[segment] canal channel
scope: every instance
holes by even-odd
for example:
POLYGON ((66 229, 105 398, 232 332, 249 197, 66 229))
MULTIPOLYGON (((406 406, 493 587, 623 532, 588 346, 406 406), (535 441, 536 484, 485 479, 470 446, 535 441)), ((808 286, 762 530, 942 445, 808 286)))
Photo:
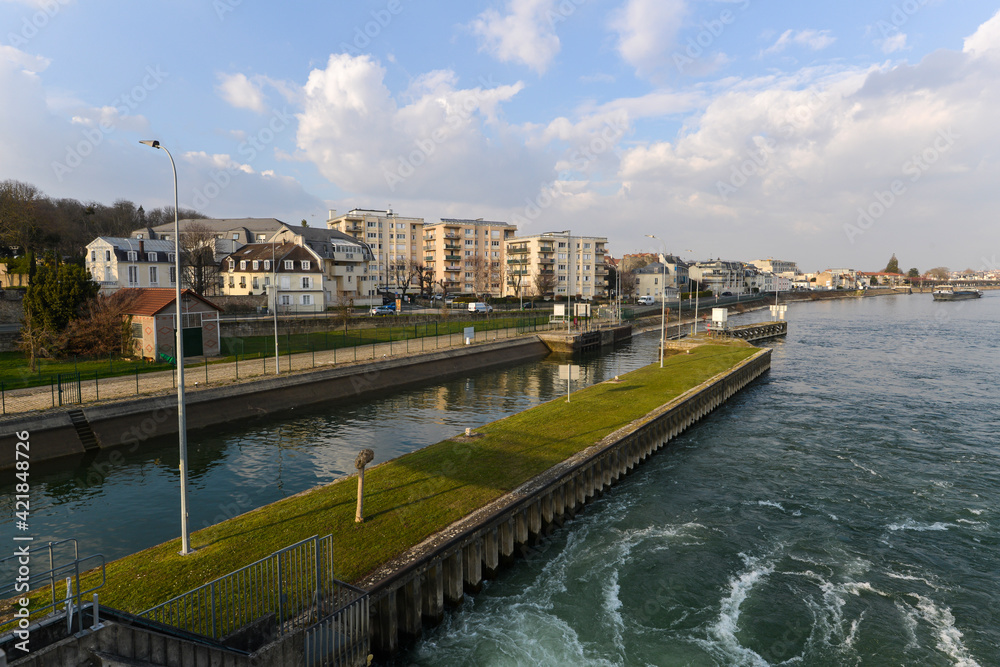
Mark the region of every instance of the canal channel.
MULTIPOLYGON (((559 379, 559 365, 569 360, 553 355, 543 360, 469 374, 464 377, 391 394, 374 400, 321 404, 273 419, 266 418, 192 432, 189 436, 189 525, 194 531, 354 472, 353 461, 359 449, 372 448, 378 463, 523 410, 566 393, 566 382, 559 379)), ((177 439, 169 436, 87 457, 73 457, 32 466, 32 530, 37 542, 77 538, 81 554, 101 554, 109 561, 177 537, 180 531, 177 439)), ((572 360, 580 365, 580 380, 573 383, 575 390, 645 365, 656 359, 657 332, 641 335, 604 353, 572 360)), ((13 517, 13 485, 7 482, 0 486, 7 517, 13 517)), ((0 539, 10 539, 15 532, 12 521, 0 525, 0 539)))

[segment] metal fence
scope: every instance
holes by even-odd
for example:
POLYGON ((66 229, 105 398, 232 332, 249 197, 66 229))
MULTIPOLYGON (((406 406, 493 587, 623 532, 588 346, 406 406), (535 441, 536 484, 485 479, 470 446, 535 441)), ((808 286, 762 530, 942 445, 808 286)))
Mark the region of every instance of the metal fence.
MULTIPOLYGON (((23 550, 15 541, 15 555, 0 559, 0 571, 3 577, 4 586, 0 588, 0 600, 27 598, 33 602, 27 618, 36 617, 47 611, 56 611, 58 606, 63 605, 67 613, 68 632, 74 619, 74 610, 79 611, 83 603, 84 596, 101 588, 106 583, 104 555, 97 554, 80 558, 77 540, 70 538, 23 550), (95 573, 88 588, 82 588, 81 574, 99 568, 99 582, 95 573), (47 556, 48 567, 28 566, 47 556), (65 582, 64 594, 59 594, 60 586, 65 582), (38 603, 46 598, 50 600, 44 604, 38 603)), ((7 618, 0 622, 0 633, 6 632, 19 625, 15 616, 15 621, 7 618)), ((77 613, 78 629, 83 630, 83 616, 77 613)))
MULTIPOLYGON (((234 361, 205 360, 185 363, 185 384, 187 390, 230 384, 264 376, 435 351, 464 346, 465 340, 462 331, 451 331, 445 323, 404 324, 390 320, 383 320, 358 329, 352 329, 345 335, 332 332, 317 332, 310 334, 278 334, 278 355, 273 335, 265 344, 234 338, 223 339, 223 349, 234 361)), ((167 393, 176 389, 176 369, 149 372, 134 369, 125 376, 108 371, 53 374, 42 380, 39 386, 11 389, 10 385, 0 381, 0 419, 17 419, 24 413, 93 402, 167 393)), ((549 329, 546 317, 532 316, 516 318, 484 318, 474 323, 476 331, 473 343, 483 343, 549 329)))
POLYGON ((258 561, 140 613, 139 616, 180 629, 221 640, 254 623, 271 616, 279 635, 314 624, 335 609, 345 596, 341 589, 346 585, 333 579, 332 534, 322 537, 314 536, 278 551, 258 561))
POLYGON ((353 593, 353 598, 328 617, 307 628, 305 632, 305 665, 312 667, 349 667, 366 664, 370 650, 369 611, 369 599, 367 593, 359 589, 345 585, 344 590, 353 593))

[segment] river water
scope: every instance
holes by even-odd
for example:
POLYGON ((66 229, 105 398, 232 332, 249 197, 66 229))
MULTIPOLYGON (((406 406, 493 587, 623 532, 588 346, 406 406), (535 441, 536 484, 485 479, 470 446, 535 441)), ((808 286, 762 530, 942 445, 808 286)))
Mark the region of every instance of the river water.
POLYGON ((520 562, 425 637, 399 664, 456 665, 1000 665, 1000 447, 998 409, 1000 292, 989 292, 980 301, 933 303, 929 294, 796 304, 789 307, 790 334, 775 343, 771 372, 685 434, 520 562))

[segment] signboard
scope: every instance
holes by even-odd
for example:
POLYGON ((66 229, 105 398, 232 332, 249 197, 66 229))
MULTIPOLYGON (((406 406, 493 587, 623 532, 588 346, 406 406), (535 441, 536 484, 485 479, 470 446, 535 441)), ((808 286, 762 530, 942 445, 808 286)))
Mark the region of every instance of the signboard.
POLYGON ((787 309, 787 305, 771 305, 770 310, 772 317, 778 320, 784 320, 785 313, 787 309))
POLYGON ((567 384, 567 397, 566 402, 571 402, 571 380, 579 380, 580 372, 580 366, 572 364, 564 364, 560 366, 559 375, 560 373, 560 379, 565 379, 567 384))
POLYGON ((566 314, 566 308, 565 304, 560 303, 556 303, 553 307, 553 315, 556 317, 564 317, 566 314))
POLYGON ((464 330, 463 335, 466 345, 470 344, 474 341, 475 335, 475 327, 465 327, 464 330))
POLYGON ((574 311, 575 316, 580 317, 591 317, 591 303, 574 303, 574 311))

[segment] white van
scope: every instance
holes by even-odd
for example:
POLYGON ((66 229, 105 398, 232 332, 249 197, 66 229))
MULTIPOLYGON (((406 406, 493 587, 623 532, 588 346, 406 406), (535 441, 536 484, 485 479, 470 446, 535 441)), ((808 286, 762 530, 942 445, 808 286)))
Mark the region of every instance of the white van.
POLYGON ((468 304, 468 308, 469 312, 474 313, 488 313, 493 311, 492 307, 486 303, 480 302, 474 302, 468 304))
POLYGON ((650 295, 639 296, 638 301, 637 300, 638 305, 654 305, 656 302, 654 296, 650 295))

